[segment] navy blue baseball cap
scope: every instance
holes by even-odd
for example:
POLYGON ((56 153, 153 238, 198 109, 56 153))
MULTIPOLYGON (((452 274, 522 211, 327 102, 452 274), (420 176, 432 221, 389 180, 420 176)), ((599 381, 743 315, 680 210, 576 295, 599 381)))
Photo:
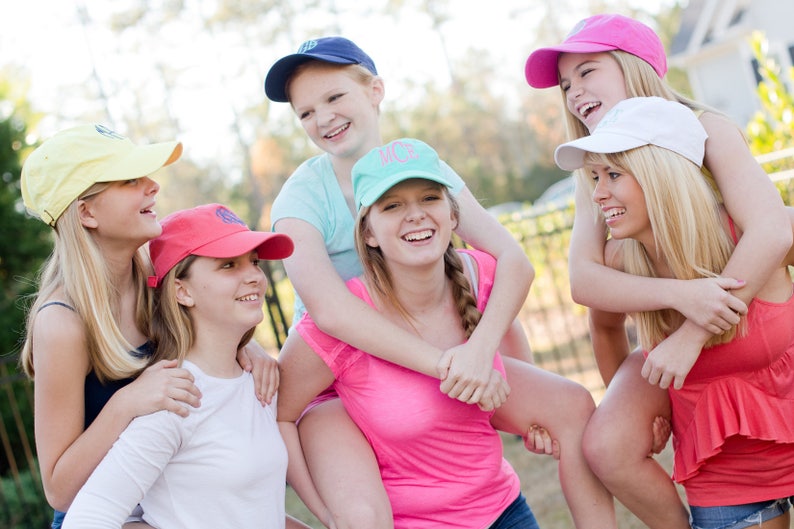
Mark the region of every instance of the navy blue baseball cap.
POLYGON ((310 60, 316 60, 336 64, 360 64, 376 76, 377 71, 373 60, 353 42, 343 37, 324 37, 304 42, 295 54, 288 55, 276 61, 270 69, 265 80, 265 92, 267 97, 274 102, 288 102, 286 87, 287 81, 297 66, 310 60))

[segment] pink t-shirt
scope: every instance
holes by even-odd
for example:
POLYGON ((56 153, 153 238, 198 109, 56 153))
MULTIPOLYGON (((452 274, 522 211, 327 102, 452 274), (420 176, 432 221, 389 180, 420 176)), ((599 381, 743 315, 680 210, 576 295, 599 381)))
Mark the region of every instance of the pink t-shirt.
MULTIPOLYGON (((477 406, 464 404, 441 393, 438 380, 369 355, 320 331, 307 314, 297 326, 298 332, 331 369, 336 379, 334 386, 349 414, 370 442, 378 460, 384 485, 391 502, 396 529, 462 528, 487 528, 516 499, 520 491, 519 477, 503 457, 501 437, 489 422, 493 412, 483 412, 477 406)), ((496 262, 490 255, 475 251, 460 250, 474 257, 478 268, 478 306, 482 311, 490 294, 496 262)), ((360 279, 348 281, 349 290, 372 305, 372 301, 360 279)), ((493 366, 505 373, 500 357, 497 353, 493 366)))

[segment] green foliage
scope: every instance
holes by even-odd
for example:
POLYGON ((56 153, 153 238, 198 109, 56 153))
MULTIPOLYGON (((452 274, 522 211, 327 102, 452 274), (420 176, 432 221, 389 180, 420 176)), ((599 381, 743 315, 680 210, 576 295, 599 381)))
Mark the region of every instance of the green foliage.
POLYGON ((37 481, 32 473, 36 470, 27 470, 20 473, 18 477, 4 477, 0 479, 0 527, 12 529, 16 528, 47 527, 51 519, 52 510, 43 499, 43 495, 40 491, 37 481))
MULTIPOLYGON (((767 56, 767 42, 762 32, 754 32, 749 41, 758 64, 758 70, 762 79, 757 88, 757 94, 762 106, 747 126, 747 134, 753 154, 758 155, 775 151, 794 146, 794 95, 789 87, 784 83, 780 66, 771 58, 767 56)), ((771 171, 777 171, 794 166, 794 162, 789 157, 788 161, 771 162, 767 169, 771 171)), ((794 68, 790 68, 788 74, 790 86, 794 86, 794 68)))
POLYGON ((0 336, 0 355, 12 354, 17 350, 23 330, 24 311, 19 301, 34 291, 33 283, 35 275, 51 248, 50 229, 43 223, 27 216, 22 205, 20 187, 21 157, 25 147, 26 124, 23 118, 26 112, 25 106, 8 98, 9 91, 0 86, 0 179, 0 224, 7 235, 0 239, 0 326, 4 331, 0 336))

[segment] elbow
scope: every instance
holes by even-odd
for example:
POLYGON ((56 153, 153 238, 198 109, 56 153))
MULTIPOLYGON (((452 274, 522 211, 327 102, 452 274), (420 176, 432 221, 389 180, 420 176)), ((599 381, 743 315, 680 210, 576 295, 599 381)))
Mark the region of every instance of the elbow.
POLYGON ((328 303, 322 303, 317 307, 311 309, 307 309, 316 326, 323 332, 332 336, 337 336, 343 323, 343 319, 335 308, 334 304, 328 303))
POLYGON ((51 486, 49 487, 45 485, 44 488, 45 498, 50 506, 57 511, 66 512, 74 499, 74 496, 61 493, 62 492, 53 490, 51 486))

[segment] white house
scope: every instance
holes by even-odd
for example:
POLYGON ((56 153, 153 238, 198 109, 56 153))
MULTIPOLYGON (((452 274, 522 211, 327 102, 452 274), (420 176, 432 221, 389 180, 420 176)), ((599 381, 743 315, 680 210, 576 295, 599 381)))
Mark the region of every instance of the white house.
POLYGON ((754 57, 748 40, 754 30, 763 31, 769 43, 768 56, 773 59, 782 67, 783 79, 789 82, 788 70, 794 63, 794 0, 690 0, 683 12, 679 31, 672 41, 669 52, 670 65, 681 68, 686 71, 696 99, 726 113, 740 126, 744 126, 760 106, 755 90, 759 78, 754 57))

